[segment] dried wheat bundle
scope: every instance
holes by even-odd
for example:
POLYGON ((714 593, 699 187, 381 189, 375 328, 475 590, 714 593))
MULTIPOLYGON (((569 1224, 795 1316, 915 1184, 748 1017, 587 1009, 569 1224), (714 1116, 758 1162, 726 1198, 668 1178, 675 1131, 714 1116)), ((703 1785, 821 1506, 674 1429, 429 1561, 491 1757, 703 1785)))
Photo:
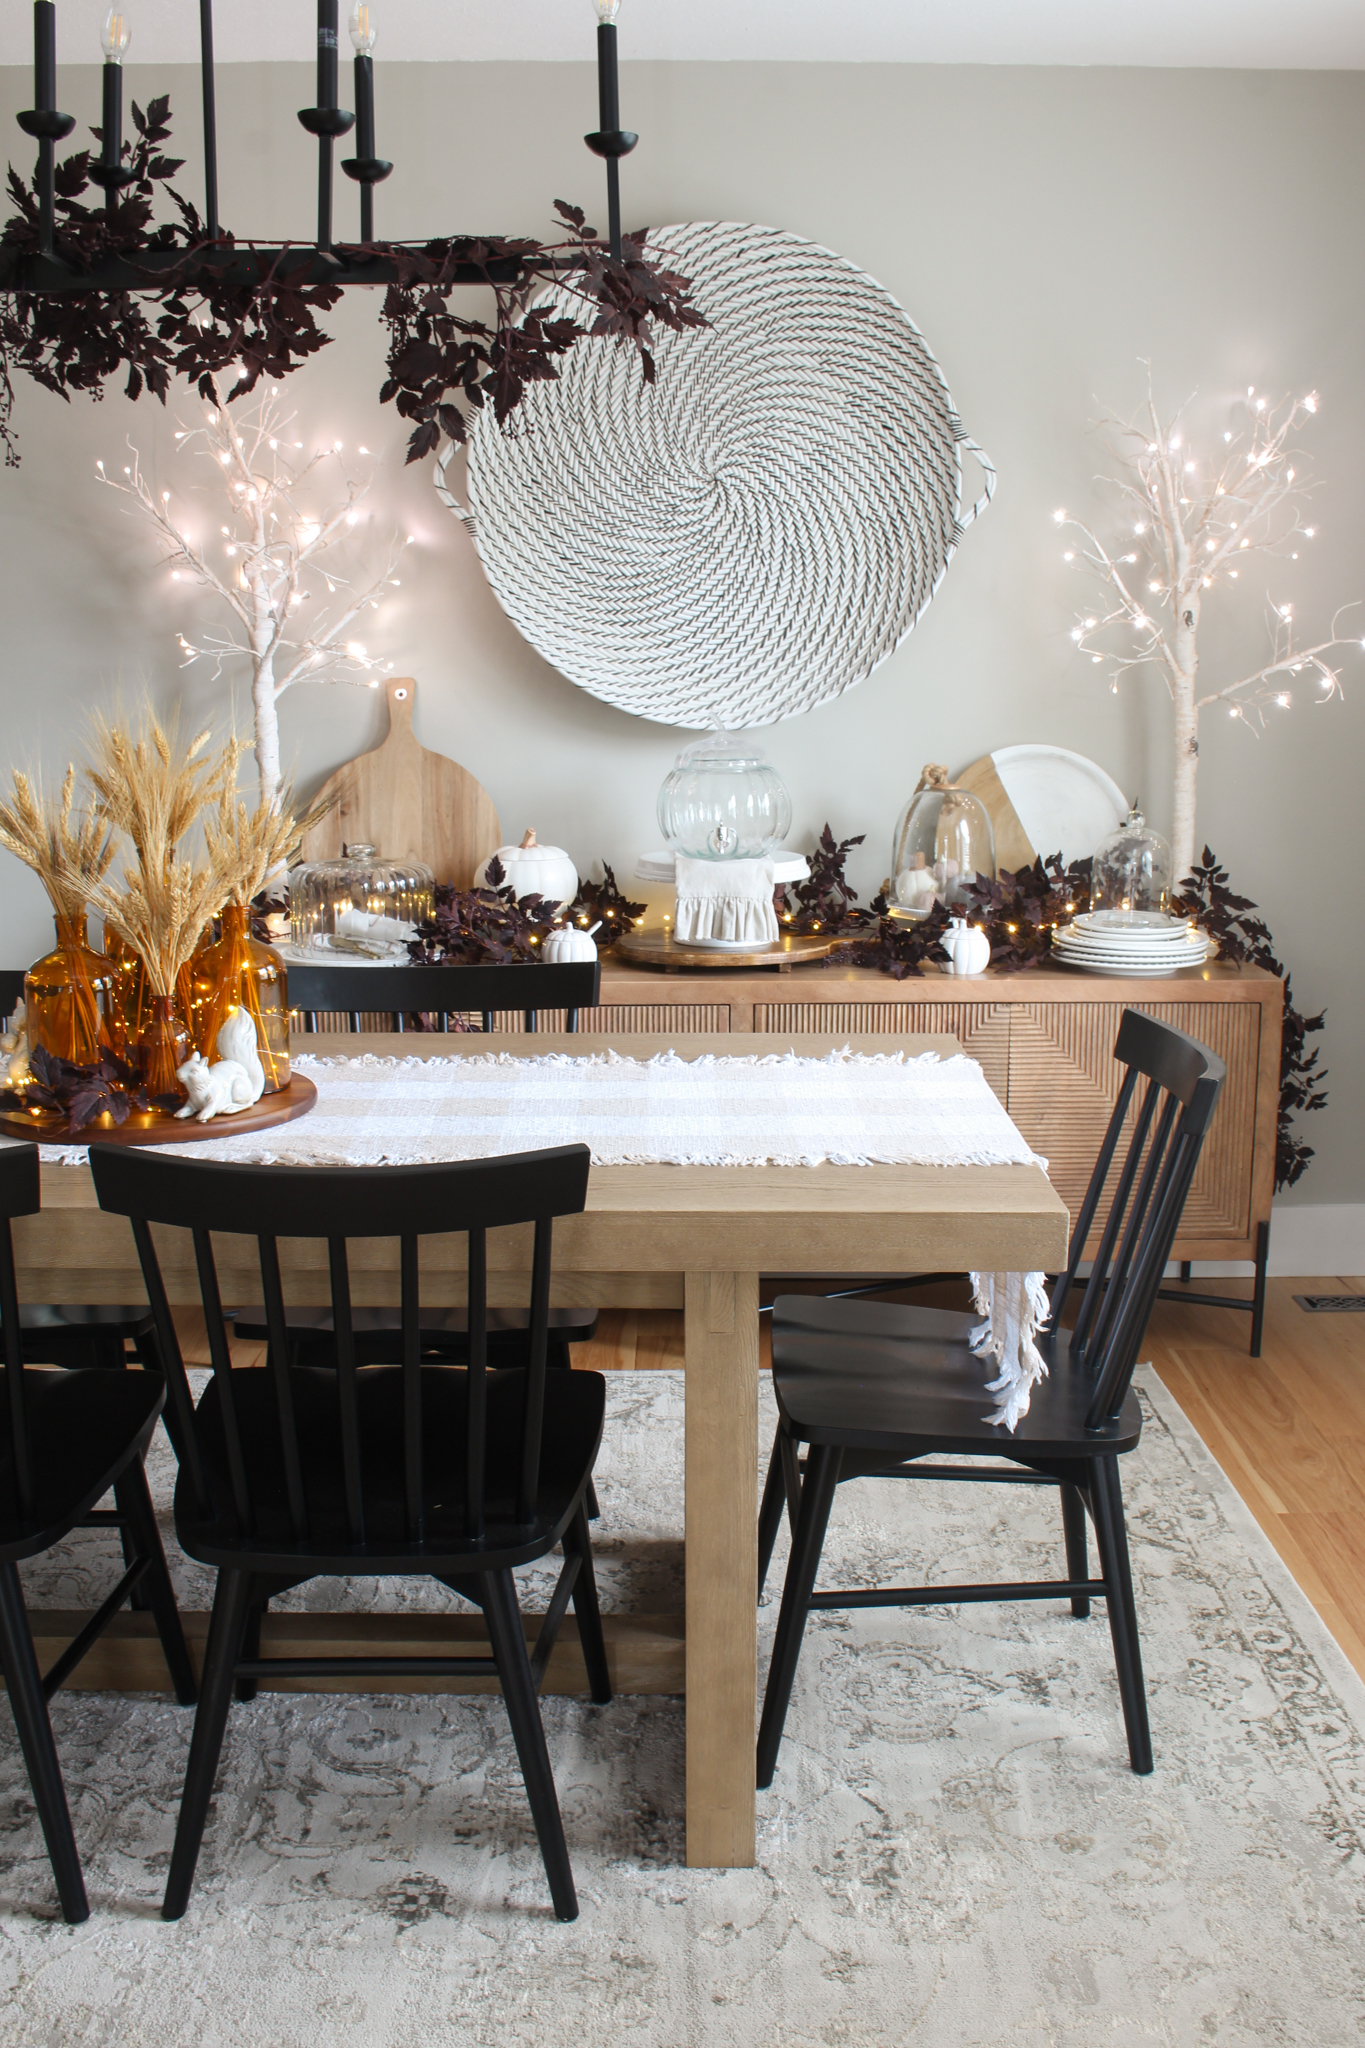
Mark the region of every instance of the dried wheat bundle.
POLYGON ((303 836, 330 811, 332 800, 316 805, 302 817, 295 817, 292 788, 281 788, 275 806, 263 796, 253 813, 230 787, 221 792, 216 811, 206 811, 202 824, 210 858, 225 872, 236 862, 238 879, 225 900, 247 908, 271 875, 286 867, 297 854, 303 836))
POLYGON ((13 776, 13 801, 0 804, 0 844, 31 868, 41 880, 59 917, 76 921, 82 918, 94 887, 103 881, 113 857, 115 841, 101 808, 93 805, 74 812, 75 769, 69 765, 57 800, 44 791, 40 780, 17 770, 13 776))
POLYGON ((130 839, 133 856, 118 883, 105 879, 91 890, 90 903, 144 962, 153 991, 169 997, 207 924, 244 884, 244 852, 235 840, 207 842, 202 857, 184 853, 180 844, 208 807, 219 805, 233 788, 246 745, 234 737, 209 752, 210 733, 199 733, 184 747, 148 712, 137 737, 100 719, 95 728, 95 762, 87 773, 103 815, 130 839))

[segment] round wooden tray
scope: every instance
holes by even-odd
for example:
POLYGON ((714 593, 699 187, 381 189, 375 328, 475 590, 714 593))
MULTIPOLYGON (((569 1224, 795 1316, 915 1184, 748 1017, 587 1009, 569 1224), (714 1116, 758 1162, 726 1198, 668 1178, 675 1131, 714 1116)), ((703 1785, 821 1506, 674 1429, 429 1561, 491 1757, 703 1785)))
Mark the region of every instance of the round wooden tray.
POLYGON ((0 1135, 46 1144, 72 1144, 157 1145, 187 1143, 256 1132, 291 1121, 308 1113, 318 1098, 313 1081, 295 1074, 286 1088, 262 1097, 256 1104, 233 1115, 216 1117, 202 1124, 192 1118, 181 1121, 164 1113, 133 1111, 122 1125, 96 1123, 71 1132, 67 1120, 16 1112, 0 1112, 0 1135))
POLYGON ((634 964, 672 971, 707 969, 764 968, 787 971, 798 965, 823 960, 846 940, 821 934, 784 935, 775 942, 749 950, 728 949, 720 950, 678 942, 669 931, 630 931, 615 943, 615 956, 628 958, 634 964))

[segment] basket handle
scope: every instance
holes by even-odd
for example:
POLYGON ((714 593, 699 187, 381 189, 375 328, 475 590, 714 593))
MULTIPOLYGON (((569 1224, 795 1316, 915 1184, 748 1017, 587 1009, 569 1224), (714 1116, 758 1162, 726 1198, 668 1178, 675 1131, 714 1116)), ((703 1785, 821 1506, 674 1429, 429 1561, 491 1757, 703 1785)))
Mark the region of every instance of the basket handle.
POLYGON ((470 508, 460 502, 447 485, 446 476, 448 462, 455 450, 454 443, 448 443, 443 452, 437 457, 434 467, 434 483, 438 495, 446 506, 457 518, 471 535, 477 534, 477 518, 470 508))
POLYGON ((997 473, 994 465, 977 442, 965 435, 959 443, 959 447, 975 457, 984 474, 984 488, 981 495, 959 519, 959 526, 964 531, 986 508, 993 498, 997 480, 997 473))

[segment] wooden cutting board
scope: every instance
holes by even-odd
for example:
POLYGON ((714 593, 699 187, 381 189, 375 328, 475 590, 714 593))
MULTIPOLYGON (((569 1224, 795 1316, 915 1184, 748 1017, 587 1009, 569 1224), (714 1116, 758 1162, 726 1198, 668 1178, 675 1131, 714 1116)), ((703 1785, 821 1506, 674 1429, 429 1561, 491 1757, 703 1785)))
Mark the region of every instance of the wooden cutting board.
POLYGON ((419 745, 412 728, 416 686, 412 678, 390 678, 386 682, 390 730, 379 747, 352 760, 330 777, 318 795, 337 799, 325 818, 304 838, 303 859, 313 861, 340 857, 343 844, 369 843, 388 859, 420 859, 432 869, 438 882, 452 882, 462 890, 471 887, 475 867, 503 841, 494 803, 476 778, 453 760, 419 745))
POLYGON ((993 829, 997 872, 1014 871, 1032 866, 1036 853, 1002 783, 991 756, 987 755, 974 763, 952 780, 976 795, 988 813, 993 829))

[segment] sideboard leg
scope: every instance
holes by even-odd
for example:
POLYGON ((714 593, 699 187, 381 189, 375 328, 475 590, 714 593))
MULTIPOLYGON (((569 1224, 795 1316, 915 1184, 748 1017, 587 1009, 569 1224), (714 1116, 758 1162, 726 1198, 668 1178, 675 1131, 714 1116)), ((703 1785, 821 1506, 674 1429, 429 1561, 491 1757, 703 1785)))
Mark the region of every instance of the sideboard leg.
POLYGON ((1253 1293, 1250 1356, 1258 1359, 1262 1354, 1262 1343, 1266 1290, 1270 1226, 1269 1221, 1262 1221, 1257 1227, 1254 1289, 1253 1293))

